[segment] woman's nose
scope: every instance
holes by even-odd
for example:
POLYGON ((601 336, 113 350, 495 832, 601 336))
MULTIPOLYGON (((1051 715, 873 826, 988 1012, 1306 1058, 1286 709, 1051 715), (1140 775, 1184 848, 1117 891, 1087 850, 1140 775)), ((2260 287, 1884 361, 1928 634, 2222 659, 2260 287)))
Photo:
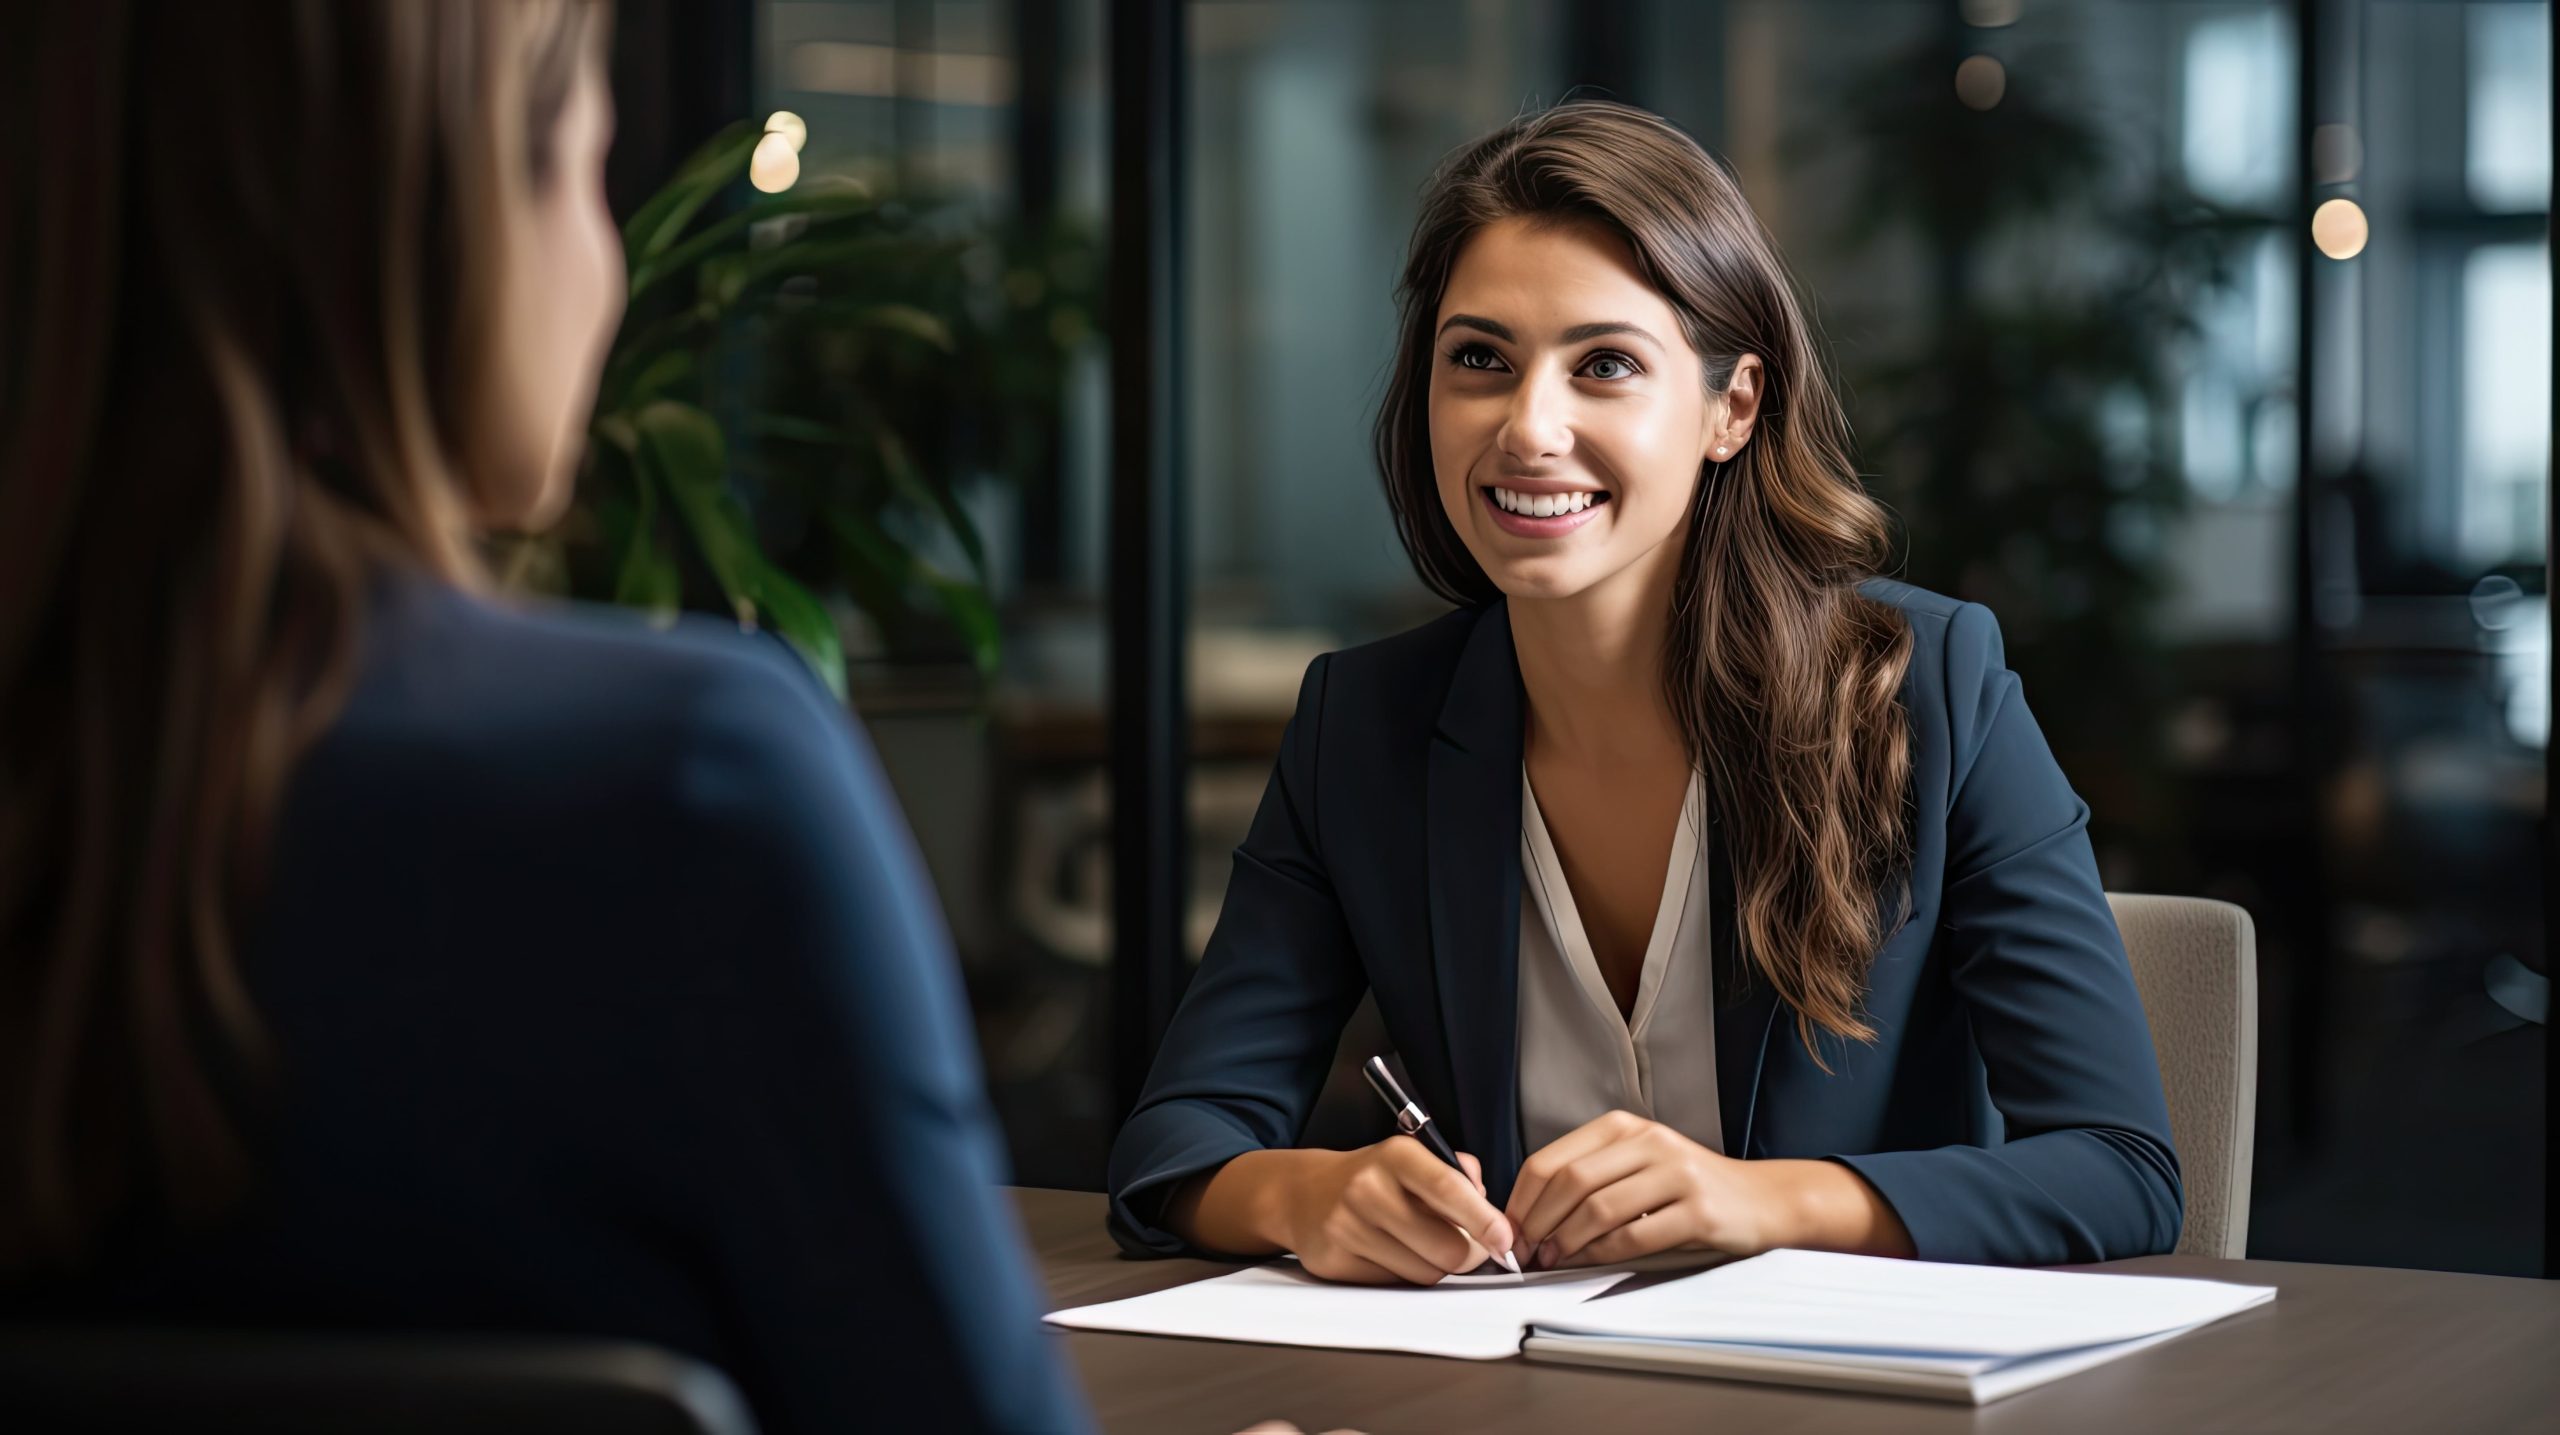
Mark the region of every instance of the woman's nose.
POLYGON ((1561 391, 1562 383, 1544 378, 1531 378, 1516 386, 1498 441, 1499 448, 1515 462, 1534 465, 1560 458, 1571 451, 1573 440, 1569 419, 1569 396, 1561 391))

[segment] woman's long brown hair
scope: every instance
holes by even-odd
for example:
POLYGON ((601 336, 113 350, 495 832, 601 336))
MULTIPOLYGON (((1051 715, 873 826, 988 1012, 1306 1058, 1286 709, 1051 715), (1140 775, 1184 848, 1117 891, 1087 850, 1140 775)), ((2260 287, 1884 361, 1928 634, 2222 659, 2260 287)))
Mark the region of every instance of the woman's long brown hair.
POLYGON ((546 147, 604 17, 585 0, 86 0, 26 8, 0 67, 0 684, 0 1273, 75 1264, 102 1224, 142 1214, 186 1220, 234 1201, 254 1170, 241 1098, 268 1066, 241 959, 289 769, 336 713, 351 679, 369 584, 390 565, 475 584, 467 483, 457 472, 468 380, 486 349, 503 209, 551 163, 546 147))
POLYGON ((1625 238, 1646 278, 1676 311, 1714 394, 1725 393, 1743 354, 1763 360, 1762 398, 1752 438, 1733 460, 1707 465, 1691 512, 1668 625, 1664 697, 1704 778, 1735 873, 1739 937, 1753 964, 1795 1013, 1800 1037, 1819 1060, 1817 1030, 1859 1041, 1874 1035, 1860 1011, 1869 964, 1892 922, 1908 860, 1909 730, 1901 694, 1913 640, 1899 610, 1857 592, 1889 556, 1889 521, 1853 472, 1847 425, 1780 257, 1731 176, 1687 135, 1650 113, 1614 103, 1576 101, 1523 117, 1453 155, 1427 186, 1399 290, 1399 344, 1374 442, 1399 535, 1425 583, 1455 604, 1487 604, 1501 595, 1451 527, 1434 484, 1427 405, 1436 315, 1456 259, 1473 233, 1502 218, 1592 221, 1625 238))

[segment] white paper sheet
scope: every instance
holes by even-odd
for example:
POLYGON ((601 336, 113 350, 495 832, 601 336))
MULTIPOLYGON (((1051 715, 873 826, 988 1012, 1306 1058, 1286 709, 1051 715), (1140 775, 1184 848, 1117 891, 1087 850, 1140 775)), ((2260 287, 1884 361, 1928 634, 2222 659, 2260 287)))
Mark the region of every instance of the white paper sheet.
POLYGON ((1954 1265, 1783 1249, 1565 1313, 1535 1317, 1534 1324, 1559 1333, 1799 1346, 1821 1351, 1909 1352, 1948 1356, 2005 1359, 2130 1341, 2215 1320, 2274 1297, 2274 1288, 2201 1280, 1954 1265))
POLYGON ((1434 1287, 1366 1287, 1326 1282, 1285 1261, 1128 1299, 1056 1312, 1046 1319, 1063 1327, 1287 1345, 1405 1352, 1480 1360, 1515 1356, 1527 1326, 1547 1322, 1627 1277, 1625 1271, 1573 1271, 1450 1277, 1434 1287))

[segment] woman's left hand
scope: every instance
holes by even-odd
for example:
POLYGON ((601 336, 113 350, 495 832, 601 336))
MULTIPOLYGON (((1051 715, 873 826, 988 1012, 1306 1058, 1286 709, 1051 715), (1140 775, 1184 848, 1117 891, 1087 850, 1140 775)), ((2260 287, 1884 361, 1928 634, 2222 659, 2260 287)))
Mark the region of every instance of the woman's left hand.
POLYGON ((1751 1162, 1725 1157, 1663 1124, 1615 1110, 1556 1140, 1524 1162, 1506 1208, 1518 1241, 1515 1252, 1525 1268, 1601 1265, 1673 1250, 1706 1250, 1749 1256, 1784 1243, 1785 1194, 1751 1162))

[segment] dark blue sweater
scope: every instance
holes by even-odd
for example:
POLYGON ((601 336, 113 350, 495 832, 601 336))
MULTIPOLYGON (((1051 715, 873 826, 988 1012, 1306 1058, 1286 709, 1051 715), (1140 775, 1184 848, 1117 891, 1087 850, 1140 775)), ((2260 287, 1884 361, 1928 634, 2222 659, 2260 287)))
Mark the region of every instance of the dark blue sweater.
POLYGON ((707 1358, 735 1378, 772 1435, 855 1429, 1083 1429, 1089 1423, 1051 1338, 1044 1334, 948 943, 929 885, 868 744, 785 647, 700 623, 658 633, 626 615, 570 609, 518 613, 412 581, 384 589, 350 706, 291 779, 266 898, 243 960, 278 1063, 259 1128, 263 1178, 255 1200, 220 1230, 167 1245, 127 1243, 79 1284, 9 1301, 19 1313, 299 1327, 561 1331, 639 1338, 707 1358))

